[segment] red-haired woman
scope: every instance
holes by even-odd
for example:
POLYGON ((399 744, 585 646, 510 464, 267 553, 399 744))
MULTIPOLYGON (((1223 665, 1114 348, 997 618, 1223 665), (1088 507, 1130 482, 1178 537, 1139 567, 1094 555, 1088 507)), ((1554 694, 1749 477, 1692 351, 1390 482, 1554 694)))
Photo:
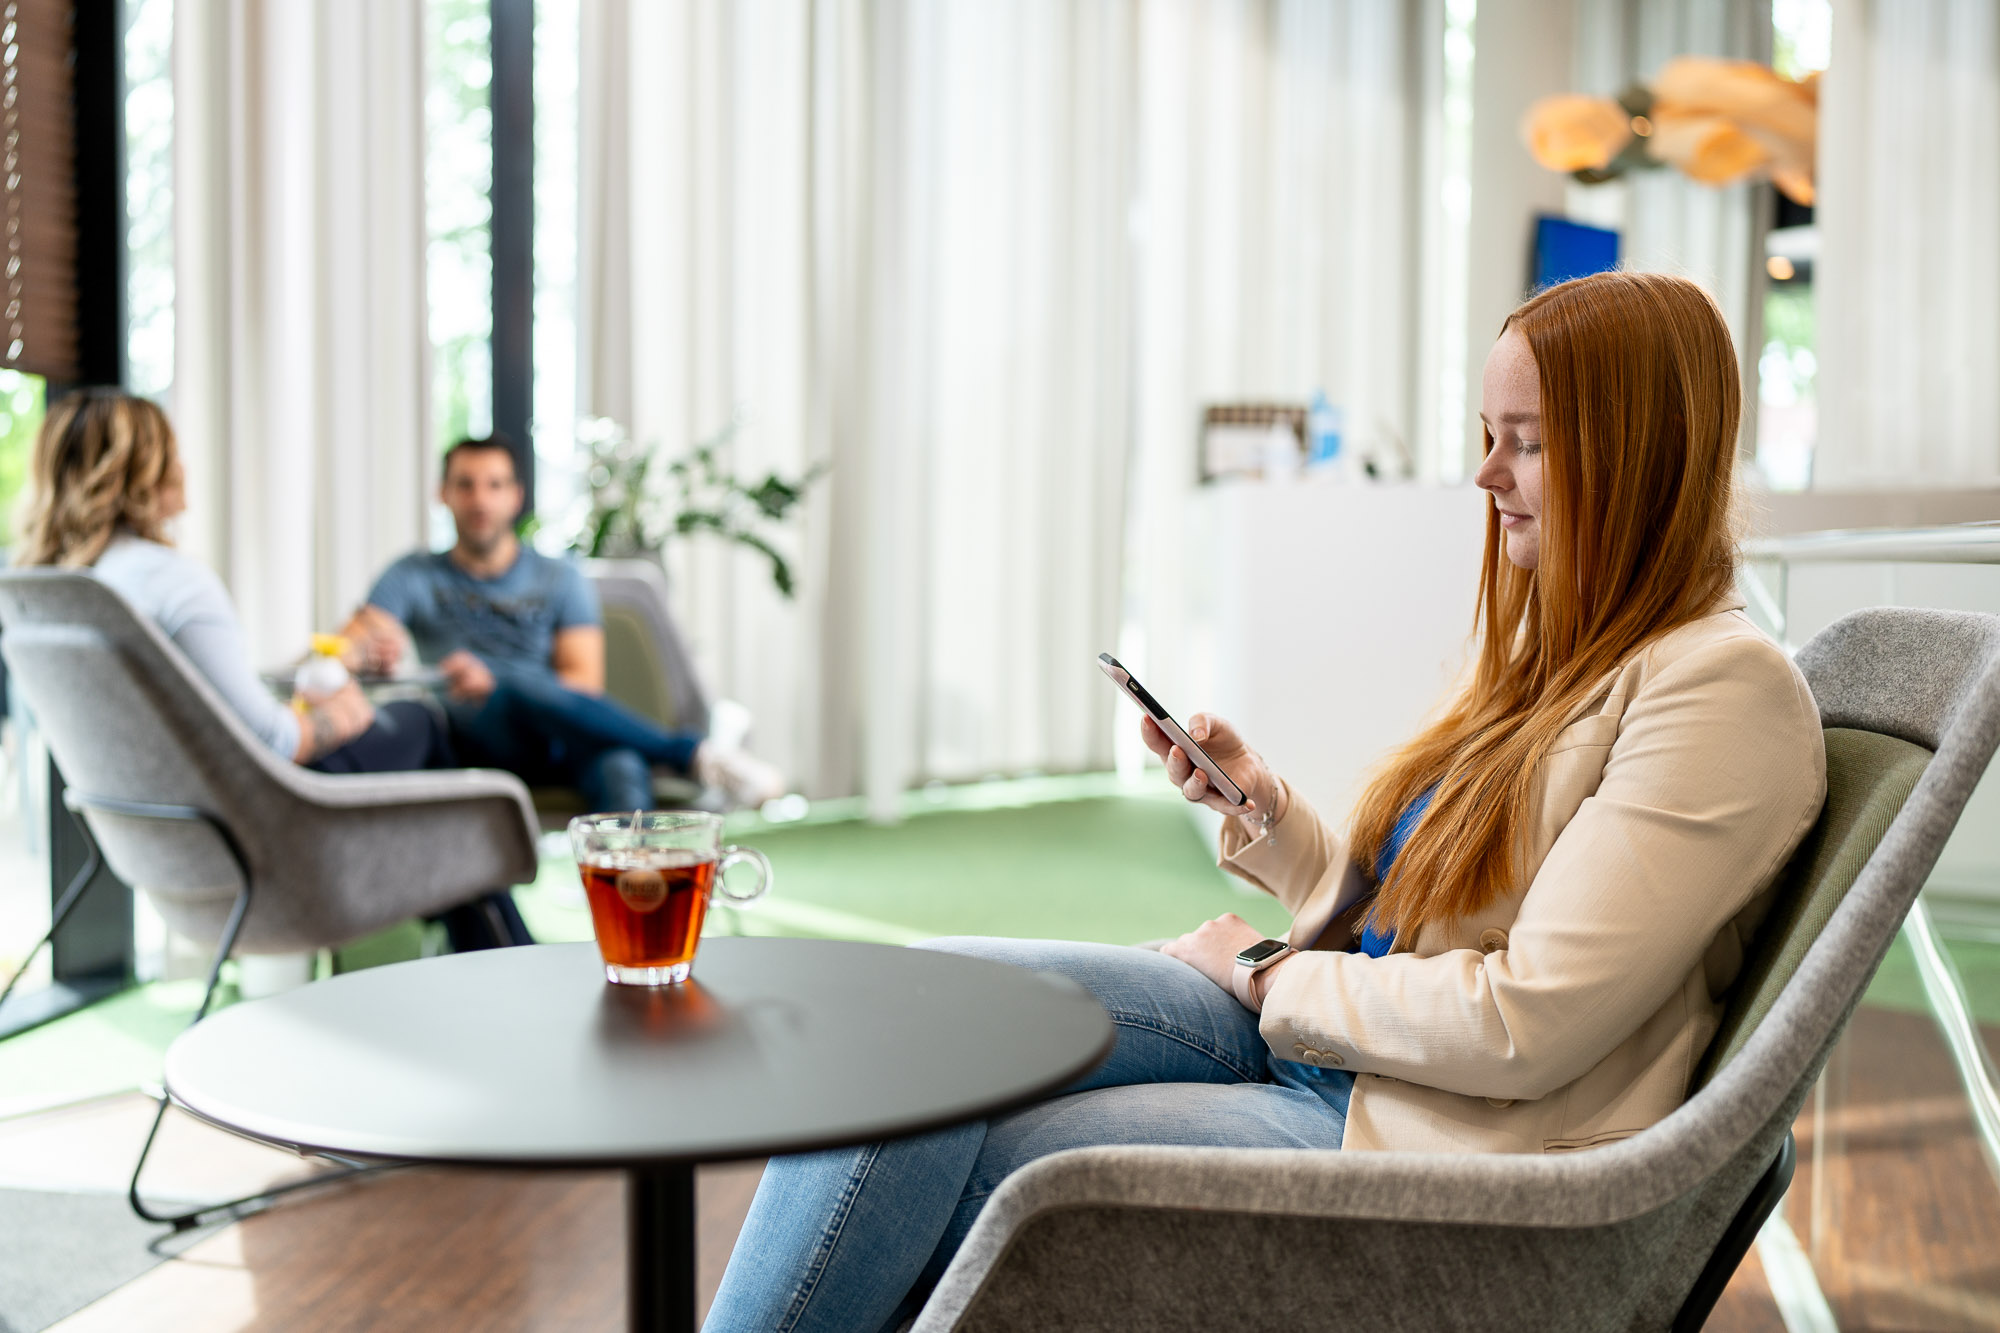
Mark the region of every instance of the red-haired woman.
POLYGON ((1195 714, 1190 731, 1251 797, 1239 816, 1149 721, 1145 738, 1187 798, 1225 811, 1221 864, 1276 896, 1294 916, 1287 939, 1260 944, 1260 932, 1232 914, 1207 923, 1159 951, 1043 941, 947 940, 932 945, 1064 973, 1093 990, 1113 1017, 1118 1039, 1106 1064, 1064 1094, 1020 1112, 909 1140, 772 1161, 708 1322, 709 1330, 894 1328, 938 1278, 993 1187, 1026 1161, 1068 1147, 1118 1143, 1544 1153, 1593 1147, 1643 1131, 1681 1103, 1780 868, 1816 818, 1825 789, 1818 711, 1799 672, 1745 616, 1733 591, 1732 479, 1740 393, 1732 344, 1715 304, 1689 281, 1624 272, 1580 279, 1542 292, 1513 313, 1486 363, 1481 393, 1487 452, 1476 483, 1491 494, 1472 677, 1439 718, 1388 760, 1362 796, 1345 837, 1312 812, 1223 719, 1195 714))

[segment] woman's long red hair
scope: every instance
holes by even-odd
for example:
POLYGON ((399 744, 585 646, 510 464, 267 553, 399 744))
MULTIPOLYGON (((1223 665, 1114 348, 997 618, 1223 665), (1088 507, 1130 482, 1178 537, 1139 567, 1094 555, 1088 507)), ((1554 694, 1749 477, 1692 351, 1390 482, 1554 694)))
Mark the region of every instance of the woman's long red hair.
POLYGON ((1388 760, 1364 793, 1353 815, 1351 844, 1358 862, 1371 866, 1402 811, 1427 790, 1435 794, 1380 887, 1373 919, 1408 949, 1425 926, 1474 914, 1518 887, 1539 767, 1558 734, 1591 703, 1609 674, 1650 640, 1707 612, 1732 584, 1735 565, 1732 484, 1741 389, 1730 335, 1714 301, 1691 281, 1655 273, 1603 273, 1556 285, 1519 306, 1505 326, 1524 335, 1537 365, 1541 401, 1543 498, 1538 568, 1526 572, 1506 560, 1497 512, 1489 509, 1470 683, 1438 719, 1388 760))

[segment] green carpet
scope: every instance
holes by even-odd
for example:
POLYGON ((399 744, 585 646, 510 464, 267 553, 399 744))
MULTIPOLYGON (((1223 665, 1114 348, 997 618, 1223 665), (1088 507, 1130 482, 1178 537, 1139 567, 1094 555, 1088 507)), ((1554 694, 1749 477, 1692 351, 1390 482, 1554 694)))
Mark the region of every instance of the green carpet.
MULTIPOLYGON (((775 886, 768 898, 749 909, 711 912, 712 933, 850 938, 900 944, 947 934, 983 934, 1130 943, 1182 933, 1204 920, 1233 910, 1271 935, 1283 931, 1287 918, 1272 900, 1223 875, 1180 798, 1151 784, 1134 790, 1105 775, 977 784, 911 793, 895 826, 866 823, 858 802, 819 802, 805 819, 779 823, 748 816, 731 817, 728 838, 763 850, 774 864, 775 886)), ((198 981, 143 986, 0 1044, 0 1115, 157 1082, 161 1052, 184 1025, 200 995, 198 981)), ((550 857, 536 883, 516 891, 523 914, 537 938, 550 942, 590 938, 590 922, 568 857, 550 857)), ((2000 944, 1946 939, 1980 1021, 2000 1025, 2000 944)), ((408 923, 340 950, 334 965, 343 971, 416 957, 440 947, 437 928, 408 923)), ((1899 939, 1869 991, 1865 1002, 1913 1012, 1928 1012, 1910 953, 1899 939)))
MULTIPOLYGON (((867 824, 857 802, 822 802, 805 819, 775 824, 751 816, 731 818, 728 837, 766 852, 774 865, 774 890, 752 909, 712 911, 711 933, 863 939, 898 944, 946 934, 1041 936, 1129 943, 1182 933, 1208 918, 1233 910, 1270 933, 1283 931, 1286 917, 1273 901, 1223 875, 1178 797, 1170 791, 1130 790, 1107 775, 979 784, 910 794, 901 824, 867 824)), ((158 1081, 161 1055, 199 1001, 200 982, 180 981, 140 987, 0 1044, 0 1116, 158 1081)), ((517 901, 535 937, 548 942, 590 939, 590 923, 569 858, 545 860, 537 883, 517 890, 517 901)), ((439 947, 438 930, 412 921, 341 949, 334 966, 343 971, 413 958, 439 947)))
MULTIPOLYGON (((0 1041, 0 1116, 104 1095, 159 1082, 162 1054, 171 1040, 185 1028, 201 996, 202 980, 183 980, 135 987, 63 1018, 0 1041)), ((233 988, 218 994, 218 1006, 233 998, 233 988)))
MULTIPOLYGON (((879 826, 851 817, 784 824, 732 819, 728 838, 763 851, 773 863, 774 887, 766 899, 745 910, 719 909, 715 927, 726 932, 868 939, 899 944, 955 933, 1132 943, 1182 933, 1209 918, 1232 910, 1269 932, 1283 931, 1287 918, 1274 901, 1223 874, 1177 797, 1083 787, 1044 779, 1040 786, 1065 796, 1017 803, 972 804, 980 792, 914 798, 903 822, 879 826)), ((588 939, 590 927, 568 860, 550 860, 537 883, 516 896, 537 939, 588 939)))

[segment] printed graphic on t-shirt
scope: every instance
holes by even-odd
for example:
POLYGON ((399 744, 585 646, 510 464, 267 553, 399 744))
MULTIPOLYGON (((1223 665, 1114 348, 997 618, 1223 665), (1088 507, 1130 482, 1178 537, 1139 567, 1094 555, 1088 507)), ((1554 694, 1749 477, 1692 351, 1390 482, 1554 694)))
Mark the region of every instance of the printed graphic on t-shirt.
POLYGON ((399 560, 380 579, 368 600, 407 626, 424 661, 433 663, 457 650, 471 651, 496 669, 550 671, 555 634, 564 628, 601 623, 594 592, 578 567, 524 549, 513 567, 495 579, 475 579, 456 566, 446 554, 428 554, 399 560))
POLYGON ((544 590, 513 596, 493 595, 477 587, 463 583, 437 586, 433 593, 432 614, 437 622, 435 637, 452 639, 484 657, 533 660, 540 646, 551 642, 554 630, 554 599, 544 590))

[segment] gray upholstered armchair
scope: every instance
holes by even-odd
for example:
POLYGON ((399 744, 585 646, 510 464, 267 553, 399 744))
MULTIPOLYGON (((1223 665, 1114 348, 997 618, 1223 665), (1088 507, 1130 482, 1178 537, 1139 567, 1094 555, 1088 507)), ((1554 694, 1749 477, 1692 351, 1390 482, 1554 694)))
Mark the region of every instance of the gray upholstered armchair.
POLYGON ((1588 1152, 1527 1157, 1109 1147, 1055 1153, 1015 1173, 995 1192, 916 1323, 916 1330, 1206 1329, 1238 1323, 1354 1331, 1696 1329, 1790 1176, 1789 1128, 2000 740, 2000 617, 1886 608, 1852 614, 1816 636, 1797 657, 1817 697, 1828 740, 1829 802, 1760 933, 1693 1096, 1668 1119, 1632 1138, 1588 1152))
POLYGON ((0 653, 69 787, 66 797, 110 869, 152 901, 170 928, 216 947, 207 993, 196 1018, 208 1009, 222 962, 233 952, 285 953, 338 945, 404 919, 433 914, 536 877, 535 820, 524 786, 510 774, 479 770, 338 776, 304 770, 261 745, 161 631, 93 577, 72 571, 27 570, 0 573, 0 653))
MULTIPOLYGON (((691 653, 671 613, 665 575, 657 563, 641 558, 603 559, 583 560, 582 567, 594 586, 602 607, 606 662, 605 692, 611 699, 672 730, 705 733, 709 727, 710 702, 697 675, 691 653)), ((722 809, 722 793, 705 789, 693 778, 659 769, 654 774, 655 802, 663 808, 722 809)), ((543 826, 552 830, 564 827, 571 816, 587 812, 577 792, 559 788, 537 787, 530 793, 543 826)))
POLYGON ((0 573, 0 651, 111 870, 149 896, 170 928, 198 940, 220 942, 239 895, 251 898, 233 946, 242 952, 292 952, 340 944, 408 917, 435 913, 494 888, 532 881, 536 872, 532 811, 519 779, 490 770, 339 776, 311 772, 273 754, 248 731, 164 635, 93 577, 72 572, 32 570, 0 573), (117 813, 105 803, 171 805, 204 811, 211 820, 179 821, 117 813), (247 883, 236 864, 237 851, 251 874, 247 883))
POLYGON ((671 613, 665 576, 659 566, 648 559, 589 559, 582 565, 600 597, 606 640, 606 693, 643 715, 677 731, 707 731, 709 703, 694 666, 693 657, 671 613))

